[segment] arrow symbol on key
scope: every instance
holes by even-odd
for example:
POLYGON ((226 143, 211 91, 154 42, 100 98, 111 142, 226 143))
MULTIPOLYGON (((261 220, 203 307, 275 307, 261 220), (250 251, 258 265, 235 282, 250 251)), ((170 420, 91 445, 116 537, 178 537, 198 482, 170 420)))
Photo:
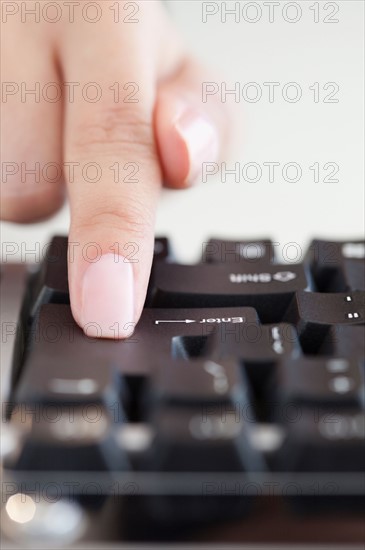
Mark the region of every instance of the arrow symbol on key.
POLYGON ((185 319, 183 320, 155 320, 155 324, 166 323, 193 323, 197 321, 190 319, 185 319))

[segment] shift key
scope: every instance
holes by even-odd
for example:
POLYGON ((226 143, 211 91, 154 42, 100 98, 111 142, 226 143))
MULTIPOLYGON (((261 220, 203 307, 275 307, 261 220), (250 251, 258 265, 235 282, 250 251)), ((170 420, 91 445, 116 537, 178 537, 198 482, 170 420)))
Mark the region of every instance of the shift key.
POLYGON ((266 266, 264 271, 258 270, 256 266, 247 266, 243 269, 235 265, 217 264, 182 265, 172 264, 157 264, 155 270, 154 277, 150 291, 149 305, 153 307, 196 308, 211 307, 240 306, 252 307, 256 309, 260 318, 261 322, 268 323, 278 322, 282 319, 292 298, 296 291, 310 289, 310 283, 302 266, 294 265, 278 265, 266 266))

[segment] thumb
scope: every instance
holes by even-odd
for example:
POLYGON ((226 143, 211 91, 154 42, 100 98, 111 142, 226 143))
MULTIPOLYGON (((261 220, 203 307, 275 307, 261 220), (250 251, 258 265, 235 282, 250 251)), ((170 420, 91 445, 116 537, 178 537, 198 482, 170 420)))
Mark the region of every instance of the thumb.
POLYGON ((166 185, 175 188, 181 188, 189 186, 199 180, 203 162, 217 162, 222 154, 222 145, 226 144, 229 122, 229 118, 226 105, 221 103, 218 95, 211 95, 205 101, 202 95, 204 85, 209 82, 214 87, 213 78, 196 62, 188 57, 177 73, 160 83, 157 97, 154 121, 156 139, 162 168, 166 185))

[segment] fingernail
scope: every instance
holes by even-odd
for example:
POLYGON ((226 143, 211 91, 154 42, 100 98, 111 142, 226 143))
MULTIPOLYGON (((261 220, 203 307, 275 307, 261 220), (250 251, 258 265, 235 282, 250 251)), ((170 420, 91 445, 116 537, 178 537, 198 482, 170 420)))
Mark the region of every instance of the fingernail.
POLYGON ((175 123, 175 128, 181 136, 185 143, 189 154, 189 171, 185 181, 190 184, 194 183, 199 177, 202 171, 202 164, 205 162, 216 162, 219 150, 219 140, 217 131, 213 124, 206 118, 192 109, 182 113, 175 123))
POLYGON ((82 301, 81 320, 84 331, 87 336, 119 339, 128 337, 133 333, 134 299, 133 271, 131 263, 126 261, 123 256, 111 254, 104 255, 96 262, 89 265, 84 275, 82 283, 82 301))

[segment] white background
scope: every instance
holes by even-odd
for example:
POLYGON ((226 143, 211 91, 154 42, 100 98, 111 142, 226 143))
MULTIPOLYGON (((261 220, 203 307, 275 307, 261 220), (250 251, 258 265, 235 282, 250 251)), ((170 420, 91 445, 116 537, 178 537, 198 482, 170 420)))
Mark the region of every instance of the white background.
MULTIPOLYGON (((241 10, 238 23, 231 14, 222 22, 222 3, 231 8, 235 2, 216 2, 220 12, 202 22, 202 1, 174 1, 170 1, 170 10, 193 52, 218 72, 218 85, 225 81, 230 89, 238 82, 241 89, 249 82, 254 82, 263 95, 259 101, 251 103, 242 98, 236 105, 231 94, 227 99, 235 109, 240 131, 225 159, 228 169, 238 162, 243 170, 248 163, 256 162, 262 169, 261 179, 255 183, 247 181, 241 176, 238 184, 231 175, 224 184, 220 173, 188 191, 164 191, 159 208, 156 233, 171 236, 178 259, 190 262, 197 258, 203 241, 209 236, 240 237, 271 236, 283 246, 290 241, 305 246, 312 236, 353 239, 362 235, 364 227, 364 120, 363 103, 364 81, 364 5, 362 1, 318 2, 319 23, 314 22, 315 12, 309 8, 317 3, 310 1, 297 2, 302 12, 297 23, 286 22, 283 14, 292 20, 295 16, 294 7, 288 7, 288 1, 275 8, 273 23, 269 22, 269 7, 258 1, 246 12, 248 2, 239 2, 241 10), (302 97, 296 104, 285 101, 282 95, 283 85, 295 81, 302 89, 302 97), (282 176, 282 166, 290 162, 295 162, 301 166, 302 176, 298 182, 286 182, 282 176), (331 172, 322 168, 329 162, 339 165, 338 182, 323 182, 324 177, 331 172), (333 88, 323 91, 323 85, 334 81, 340 88, 334 97, 338 103, 326 103, 322 100, 333 88), (279 162, 274 182, 268 182, 268 171, 263 162, 279 162), (269 102, 268 88, 263 82, 278 82, 273 103, 269 102), (317 162, 321 168, 319 182, 314 182, 314 171, 308 168, 317 162), (314 102, 314 92, 308 88, 319 82, 319 103, 314 102), (325 17, 340 20, 336 23, 323 23, 325 17), (337 5, 339 13, 330 15, 337 5), (246 21, 258 17, 256 24, 246 21)), ((45 243, 55 233, 68 233, 68 211, 67 206, 56 216, 47 222, 26 226, 1 223, 1 237, 3 242, 25 243, 30 249, 36 242, 45 243)), ((248 171, 249 178, 253 178, 255 173, 248 171)), ((253 96, 254 88, 247 91, 253 96)))

